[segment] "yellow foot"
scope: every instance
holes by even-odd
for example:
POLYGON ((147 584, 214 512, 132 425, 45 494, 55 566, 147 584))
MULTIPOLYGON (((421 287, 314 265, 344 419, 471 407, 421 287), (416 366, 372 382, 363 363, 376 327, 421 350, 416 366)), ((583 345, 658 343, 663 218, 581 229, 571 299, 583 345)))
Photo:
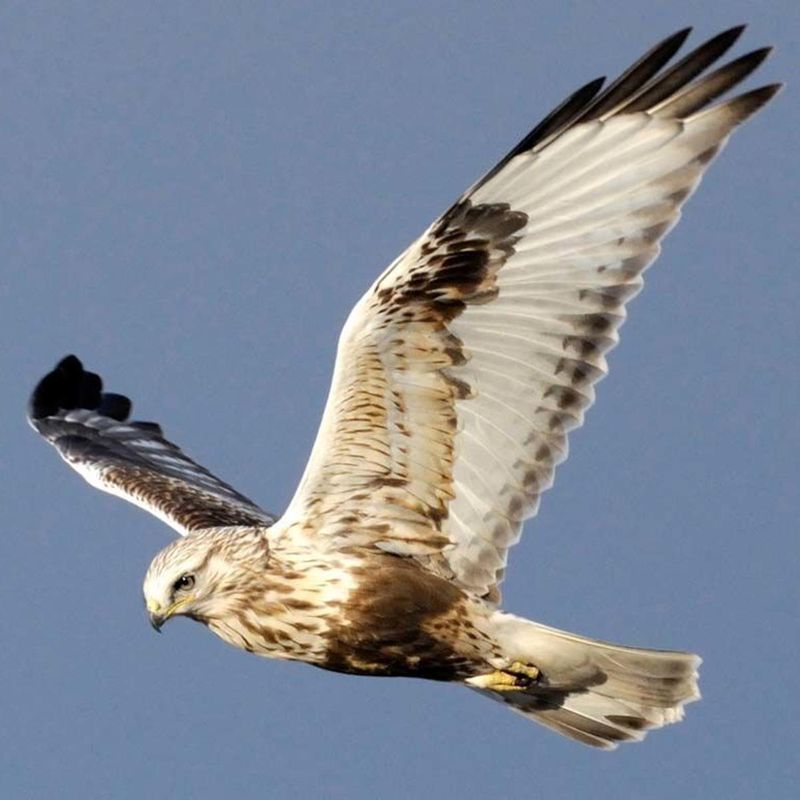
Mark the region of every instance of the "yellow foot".
POLYGON ((488 689, 495 691, 517 691, 526 689, 538 680, 540 676, 540 670, 532 665, 525 664, 521 662, 514 662, 505 669, 486 674, 468 678, 465 682, 477 688, 488 689))

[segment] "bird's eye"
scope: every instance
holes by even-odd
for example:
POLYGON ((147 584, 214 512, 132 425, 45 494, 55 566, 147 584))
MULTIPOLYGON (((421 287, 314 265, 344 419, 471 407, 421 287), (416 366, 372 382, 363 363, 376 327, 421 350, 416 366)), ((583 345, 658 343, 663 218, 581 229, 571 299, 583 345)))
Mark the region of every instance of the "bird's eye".
POLYGON ((195 584, 195 579, 193 575, 189 574, 183 574, 173 583, 173 591, 183 591, 191 589, 195 584))

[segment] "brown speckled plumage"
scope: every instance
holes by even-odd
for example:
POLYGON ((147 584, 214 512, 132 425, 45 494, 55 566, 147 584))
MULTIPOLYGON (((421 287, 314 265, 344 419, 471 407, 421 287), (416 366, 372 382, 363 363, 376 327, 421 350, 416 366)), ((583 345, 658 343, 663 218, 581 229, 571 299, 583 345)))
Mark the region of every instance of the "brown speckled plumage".
POLYGON ((103 391, 101 379, 70 355, 38 384, 29 407, 30 422, 88 482, 148 509, 184 535, 155 558, 144 581, 145 602, 155 628, 179 613, 198 620, 228 642, 251 652, 347 673, 457 681, 575 740, 607 749, 681 718, 684 705, 698 698, 696 655, 629 648, 582 638, 498 610, 507 555, 567 453, 567 434, 582 423, 626 315, 626 305, 642 287, 642 276, 685 202, 735 127, 759 110, 780 88, 768 85, 711 105, 763 62, 768 49, 757 50, 708 72, 743 32, 741 26, 720 34, 669 66, 689 31, 680 31, 654 47, 606 89, 594 80, 565 100, 448 210, 382 274, 353 310, 342 333, 329 400, 308 466, 287 512, 278 520, 186 456, 152 423, 129 421, 129 398, 103 391))

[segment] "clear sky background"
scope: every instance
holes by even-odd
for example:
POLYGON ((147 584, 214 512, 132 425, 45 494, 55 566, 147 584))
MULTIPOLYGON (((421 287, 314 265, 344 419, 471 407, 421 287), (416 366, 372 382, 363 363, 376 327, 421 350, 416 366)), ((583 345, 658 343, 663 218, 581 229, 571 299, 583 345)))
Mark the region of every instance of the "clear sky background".
POLYGON ((798 307, 798 55, 800 9, 795 1, 587 2, 210 3, 206 2, 6 2, 0 8, 0 463, 0 792, 10 798, 274 797, 397 798, 790 798, 798 787, 798 554, 798 307), (23 422, 24 404, 35 381, 65 353, 75 352, 115 390, 132 395, 139 418, 159 420, 176 443, 270 510, 282 511, 304 467, 326 396, 337 334, 351 306, 383 267, 568 92, 597 75, 617 73, 651 44, 686 24, 696 25, 694 43, 742 20, 752 24, 736 53, 774 42, 779 50, 748 85, 789 79, 790 87, 733 140, 695 196, 636 302, 586 427, 572 437, 572 455, 511 559, 505 606, 551 624, 624 643, 695 650, 703 655, 703 702, 689 707, 686 721, 609 755, 584 749, 458 688, 422 682, 352 678, 265 660, 231 649, 192 622, 177 620, 156 637, 145 620, 140 585, 149 561, 171 535, 156 519, 84 485, 23 422))

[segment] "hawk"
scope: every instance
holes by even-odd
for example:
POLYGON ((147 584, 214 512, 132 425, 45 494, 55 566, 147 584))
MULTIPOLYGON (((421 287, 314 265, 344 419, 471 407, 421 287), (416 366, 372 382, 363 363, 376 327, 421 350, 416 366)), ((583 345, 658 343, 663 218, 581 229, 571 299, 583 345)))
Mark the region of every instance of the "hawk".
POLYGON ((715 102, 752 72, 770 52, 765 47, 709 70, 740 36, 743 26, 719 34, 670 65, 690 30, 681 30, 654 47, 606 88, 598 78, 572 94, 467 191, 388 267, 352 310, 341 334, 330 394, 308 464, 287 511, 278 519, 192 460, 151 422, 131 421, 128 397, 103 391, 101 379, 74 356, 65 357, 36 387, 29 405, 30 423, 88 483, 145 508, 182 534, 155 557, 144 580, 144 601, 154 628, 179 614, 201 622, 228 643, 263 656, 300 661, 344 673, 458 682, 584 744, 610 749, 682 718, 684 705, 697 699, 697 655, 620 646, 562 631, 501 611, 499 589, 508 553, 567 454, 567 434, 582 423, 630 302, 684 203, 733 130, 770 100, 781 85, 768 85, 715 102))

